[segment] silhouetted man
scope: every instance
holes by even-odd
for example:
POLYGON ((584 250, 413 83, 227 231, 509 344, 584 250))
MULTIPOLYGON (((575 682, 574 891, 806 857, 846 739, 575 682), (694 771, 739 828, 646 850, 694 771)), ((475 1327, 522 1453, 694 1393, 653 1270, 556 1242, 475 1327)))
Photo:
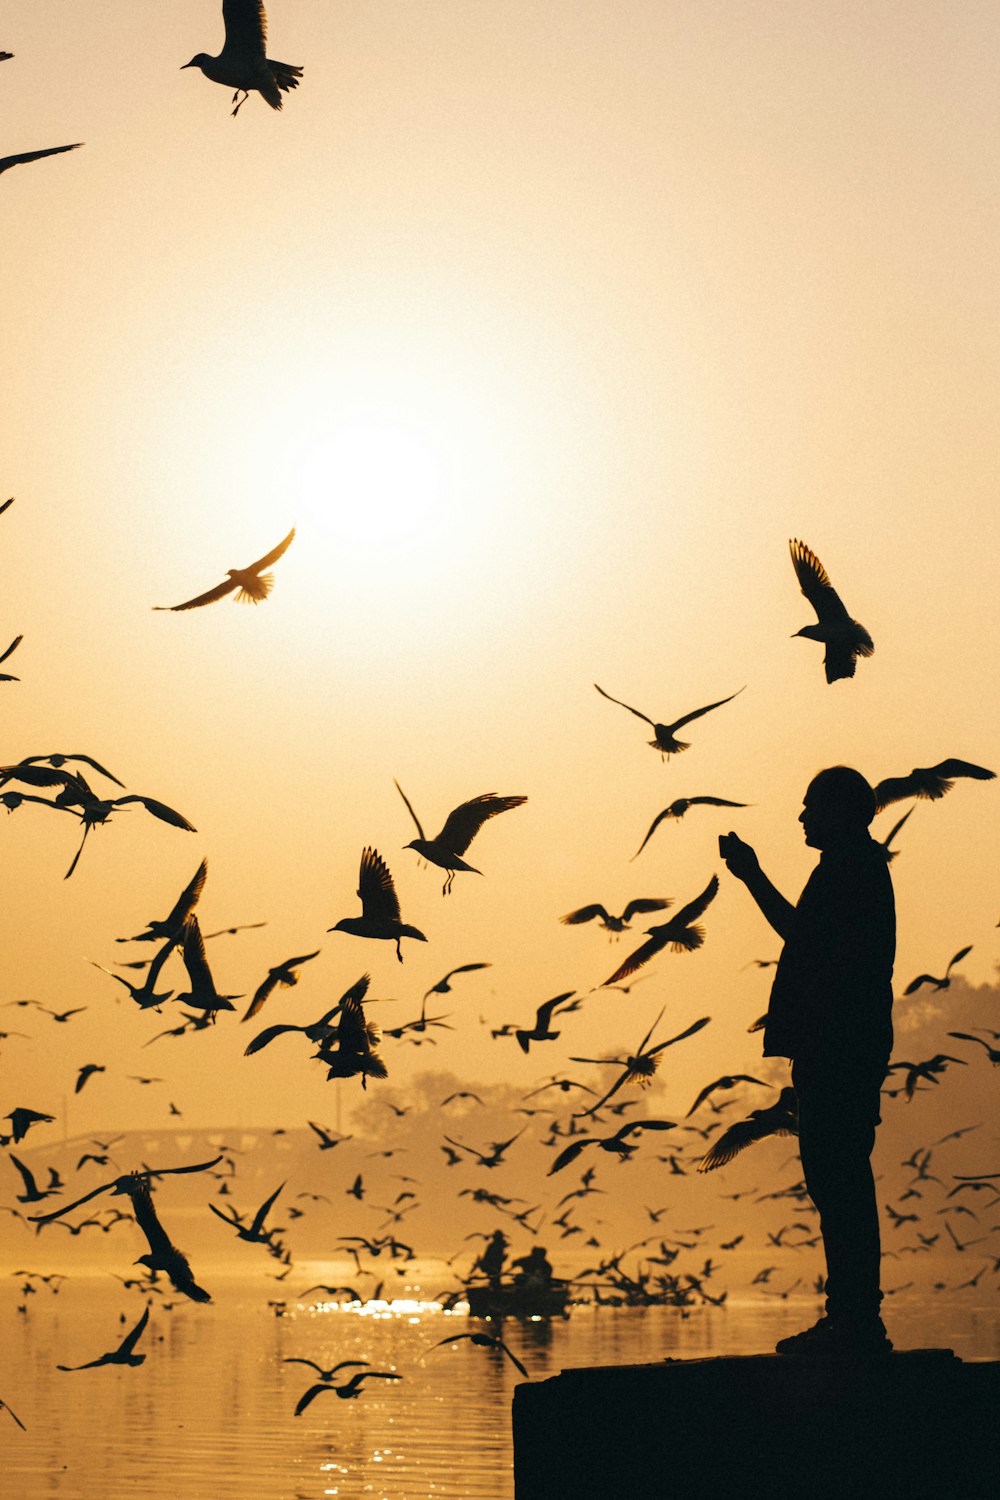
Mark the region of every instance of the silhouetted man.
POLYGON ((764 1055, 789 1057, 798 1102, 800 1153, 806 1187, 819 1213, 827 1264, 826 1313, 814 1327, 778 1342, 777 1351, 789 1354, 877 1354, 891 1350, 881 1319, 879 1224, 870 1158, 879 1117, 880 1092, 892 1046, 892 973, 895 951, 895 911, 888 861, 867 830, 876 810, 873 789, 858 771, 840 765, 820 772, 808 786, 800 819, 807 844, 820 850, 820 860, 794 908, 762 873, 754 850, 731 833, 719 842, 729 870, 746 885, 766 919, 785 942, 773 984, 764 1035, 764 1055))

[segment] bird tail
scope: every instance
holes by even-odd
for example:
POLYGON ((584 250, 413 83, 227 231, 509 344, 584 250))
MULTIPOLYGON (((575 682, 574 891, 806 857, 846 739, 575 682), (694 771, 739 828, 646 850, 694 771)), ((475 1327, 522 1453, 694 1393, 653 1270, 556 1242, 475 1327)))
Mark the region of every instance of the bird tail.
MULTIPOLYGON (((277 88, 283 91, 288 91, 297 87, 303 72, 303 67, 270 60, 269 63, 277 88)), ((275 107, 280 109, 281 105, 280 99, 275 107)))
MULTIPOLYGON (((270 573, 265 573, 258 576, 248 577, 240 587, 236 597, 238 602, 243 603, 249 602, 258 603, 269 597, 273 584, 274 575, 270 573)), ((272 107, 281 108, 280 101, 272 107)))
POLYGON ((670 943, 671 951, 675 952, 686 951, 692 951, 702 946, 704 939, 704 929, 699 924, 682 930, 670 943))

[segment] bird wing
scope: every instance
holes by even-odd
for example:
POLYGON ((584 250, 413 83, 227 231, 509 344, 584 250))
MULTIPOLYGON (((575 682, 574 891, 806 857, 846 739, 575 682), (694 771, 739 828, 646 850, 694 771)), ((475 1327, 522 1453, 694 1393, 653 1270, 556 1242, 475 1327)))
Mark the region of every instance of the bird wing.
POLYGON ((795 538, 789 542, 792 561, 801 591, 814 610, 820 623, 842 618, 846 615, 846 610, 834 588, 825 569, 818 558, 809 547, 795 538))
MULTIPOLYGON (((252 1039, 245 1049, 244 1056, 250 1056, 261 1050, 280 1034, 291 1031, 302 1031, 300 1027, 288 1024, 279 1024, 265 1029, 252 1039)), ((244 1020, 249 1018, 250 1012, 248 1013, 244 1020)))
MULTIPOLYGON (((327 1372, 315 1362, 307 1358, 301 1357, 284 1357, 281 1362, 286 1363, 296 1363, 305 1365, 311 1368, 319 1375, 324 1376, 327 1372)), ((301 1295, 306 1296, 310 1291, 319 1290, 328 1292, 340 1289, 336 1289, 321 1285, 317 1285, 308 1289, 301 1295)))
POLYGON ((361 855, 358 895, 361 899, 364 917, 399 922, 401 918, 399 902, 391 874, 383 859, 374 848, 366 847, 361 855))
POLYGON ((687 799, 691 805, 707 805, 743 808, 748 805, 737 802, 713 796, 694 796, 687 799))
POLYGON ((117 1351, 117 1355, 131 1355, 148 1322, 149 1316, 149 1304, 147 1304, 138 1322, 122 1341, 117 1351))
POLYGON ((267 19, 263 0, 223 0, 223 17, 226 31, 225 46, 226 53, 234 53, 247 58, 264 59, 266 52, 267 19))
POLYGON ((650 1049, 646 1056, 654 1056, 663 1050, 685 1039, 699 1031, 710 1022, 711 1017, 702 1017, 679 1034, 665 1041, 650 1049))
MULTIPOLYGON (((294 526, 283 540, 258 560, 242 571, 256 573, 270 566, 278 560, 288 548, 296 535, 294 526)), ((249 9, 259 9, 262 18, 264 14, 264 6, 257 0, 249 0, 249 9)), ((263 50, 264 40, 262 35, 261 46, 263 50)))
POLYGON ((667 926, 681 928, 687 926, 694 922, 701 916, 718 893, 719 887, 718 877, 713 875, 702 893, 686 906, 676 912, 667 926))
POLYGON ((656 932, 631 954, 599 988, 604 988, 618 983, 633 974, 661 950, 669 939, 660 932, 656 932))
POLYGON ((21 1175, 26 1193, 34 1197, 37 1193, 37 1187, 35 1178, 30 1169, 26 1166, 12 1153, 10 1153, 10 1160, 21 1175))
POLYGON ((178 612, 204 606, 221 599, 234 590, 239 586, 236 579, 228 578, 204 593, 194 597, 175 606, 154 606, 153 609, 160 611, 178 612))
POLYGON ((630 901, 622 914, 622 921, 628 923, 634 915, 648 913, 669 908, 672 903, 672 898, 636 898, 630 901))
POLYGON ((603 696, 610 701, 626 709, 631 713, 645 722, 655 727, 654 721, 648 716, 636 709, 613 697, 598 685, 594 683, 596 690, 603 696))
POLYGON ((598 917, 602 918, 605 922, 609 920, 609 915, 603 905, 599 903, 593 903, 571 912, 559 919, 562 923, 568 925, 578 925, 592 920, 598 917))
POLYGON ((569 1146, 565 1147, 553 1163, 548 1172, 548 1176, 554 1175, 577 1159, 585 1146, 597 1144, 596 1140, 592 1138, 575 1139, 569 1146))
POLYGON ((723 699, 693 711, 679 719, 669 726, 671 732, 678 730, 690 722, 727 703, 745 690, 745 685, 735 693, 723 699))
POLYGON ((933 774, 947 778, 964 777, 982 780, 995 779, 996 773, 986 768, 954 758, 950 758, 943 761, 933 768, 933 774))
POLYGON ((268 1212, 285 1185, 283 1182, 265 1201, 256 1212, 250 1227, 250 1233, 257 1236, 262 1228, 268 1212))
POLYGON ((394 785, 402 798, 410 814, 417 829, 418 835, 421 839, 425 839, 424 830, 409 799, 403 791, 398 782, 394 780, 394 785))
POLYGON ((909 995, 915 993, 923 984, 928 983, 937 984, 936 978, 928 974, 921 974, 910 983, 904 991, 904 995, 909 995))
POLYGON ((963 959, 968 953, 972 951, 972 945, 968 945, 957 952, 950 961, 946 970, 946 976, 950 974, 952 967, 963 959))
POLYGON ((45 157, 79 148, 84 143, 75 143, 54 148, 45 148, 4 157, 0 159, 0 174, 14 166, 34 161, 45 157))
POLYGON ((521 805, 528 799, 524 796, 500 796, 491 793, 481 795, 459 805, 448 816, 440 834, 435 841, 457 856, 463 855, 484 823, 494 816, 521 805))
MULTIPOLYGON (((256 1016, 262 1008, 279 982, 279 978, 275 971, 271 970, 255 992, 250 1004, 241 1020, 245 1022, 256 1016)), ((249 1055, 250 1047, 248 1047, 245 1055, 249 1055)))
POLYGON ((167 918, 164 925, 169 927, 180 926, 191 913, 201 896, 207 877, 207 858, 203 858, 194 876, 179 896, 167 918))
POLYGON ((321 1392, 328 1391, 334 1391, 338 1388, 327 1382, 323 1382, 310 1387, 299 1400, 295 1408, 295 1416, 300 1415, 321 1392))
POLYGON ((490 962, 474 962, 462 965, 455 968, 450 971, 444 976, 445 980, 449 980, 455 975, 460 973, 476 971, 491 966, 490 962))
POLYGON ((631 858, 633 860, 638 857, 661 822, 665 819, 675 816, 673 809, 676 804, 672 804, 656 815, 642 842, 636 852, 631 858))
POLYGON ((213 995, 217 993, 212 975, 208 964, 203 940, 197 915, 192 914, 185 921, 182 948, 182 959, 189 978, 192 993, 199 994, 208 993, 213 995))
POLYGON ((0 663, 7 660, 16 649, 23 639, 23 634, 19 634, 0 656, 0 663))
POLYGON ((197 831, 191 823, 182 815, 156 799, 138 794, 131 794, 111 800, 114 807, 130 803, 140 803, 153 815, 163 821, 187 831, 197 831))

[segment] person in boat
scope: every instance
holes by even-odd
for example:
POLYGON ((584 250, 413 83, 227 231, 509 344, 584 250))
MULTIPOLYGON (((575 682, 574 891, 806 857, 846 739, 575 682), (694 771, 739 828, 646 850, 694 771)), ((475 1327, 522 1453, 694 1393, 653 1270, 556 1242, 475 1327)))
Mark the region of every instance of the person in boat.
POLYGON ((479 1270, 487 1277, 490 1287, 496 1289, 500 1287, 506 1257, 508 1241, 502 1230, 497 1229, 474 1264, 473 1272, 479 1270))
POLYGON ((553 1279, 553 1269, 547 1257, 545 1249, 540 1246, 535 1246, 528 1255, 517 1258, 512 1263, 515 1273, 515 1287, 520 1290, 531 1292, 542 1292, 551 1290, 553 1279))

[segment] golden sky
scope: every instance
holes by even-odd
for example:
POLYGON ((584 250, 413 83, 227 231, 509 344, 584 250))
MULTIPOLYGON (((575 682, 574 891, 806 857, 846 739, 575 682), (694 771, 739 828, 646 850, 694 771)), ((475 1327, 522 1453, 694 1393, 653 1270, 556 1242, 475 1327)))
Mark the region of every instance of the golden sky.
MULTIPOLYGON (((333 1090, 299 1055, 244 1060, 248 1029, 225 1017, 213 1034, 140 1046, 177 1017, 139 1016, 86 961, 121 958, 113 940, 163 915, 206 855, 203 927, 268 922, 210 947, 221 990, 252 993, 271 963, 322 946, 299 986, 270 1000, 270 1019, 313 1020, 363 971, 400 1003, 374 1018, 397 1025, 448 967, 490 961, 447 1000, 455 1028, 437 1047, 386 1052, 394 1084, 427 1066, 531 1086, 579 1053, 635 1044, 664 1004, 663 1037, 707 1013, 714 1021, 670 1061, 681 1090, 760 1061, 747 1025, 765 1006, 768 979, 740 966, 779 945, 716 853, 717 833, 734 826, 793 900, 814 863, 795 822, 806 782, 823 764, 853 763, 874 781, 953 756, 997 766, 997 447, 1000 17, 991 3, 527 0, 271 4, 269 55, 306 68, 280 116, 253 96, 233 121, 227 92, 181 64, 223 41, 219 4, 10 0, 4 9, 3 154, 81 141, 84 148, 3 174, 4 347, 3 432, 3 630, 25 635, 3 689, 3 759, 83 750, 196 824, 190 835, 129 809, 92 835, 73 879, 63 880, 78 834, 70 819, 27 806, 2 819, 4 998, 89 1008, 65 1028, 11 1007, 0 1023, 33 1036, 3 1043, 4 1101, 48 1109, 73 1131, 162 1122, 168 1095, 193 1119, 268 1124, 334 1116, 333 1090), (701 953, 662 956, 631 995, 595 995, 549 1050, 492 1042, 480 1020, 528 1022, 547 996, 600 984, 629 948, 557 918, 584 902, 695 896, 715 870, 723 881, 701 953), (789 638, 812 619, 787 557, 790 536, 809 543, 877 647, 854 681, 825 684, 818 645, 789 638), (486 790, 530 799, 481 832, 450 897, 404 846, 414 831, 392 781, 399 779, 432 834, 457 803, 486 790), (430 938, 406 954, 325 930, 352 912, 363 845, 375 844, 394 872, 404 914, 430 938), (159 614, 274 546, 298 527, 265 605, 159 614), (691 750, 663 763, 640 722, 595 694, 593 682, 660 720, 747 689, 690 729, 691 750), (628 862, 654 814, 676 797, 710 793, 754 804, 731 816, 696 808, 628 862), (77 1066, 94 1060, 108 1069, 62 1103, 77 1066), (164 1091, 126 1082, 140 1072, 168 1075, 164 1091)), ((895 861, 901 984, 972 942, 961 972, 976 986, 995 978, 997 788, 964 781, 942 803, 917 805, 895 861)))

